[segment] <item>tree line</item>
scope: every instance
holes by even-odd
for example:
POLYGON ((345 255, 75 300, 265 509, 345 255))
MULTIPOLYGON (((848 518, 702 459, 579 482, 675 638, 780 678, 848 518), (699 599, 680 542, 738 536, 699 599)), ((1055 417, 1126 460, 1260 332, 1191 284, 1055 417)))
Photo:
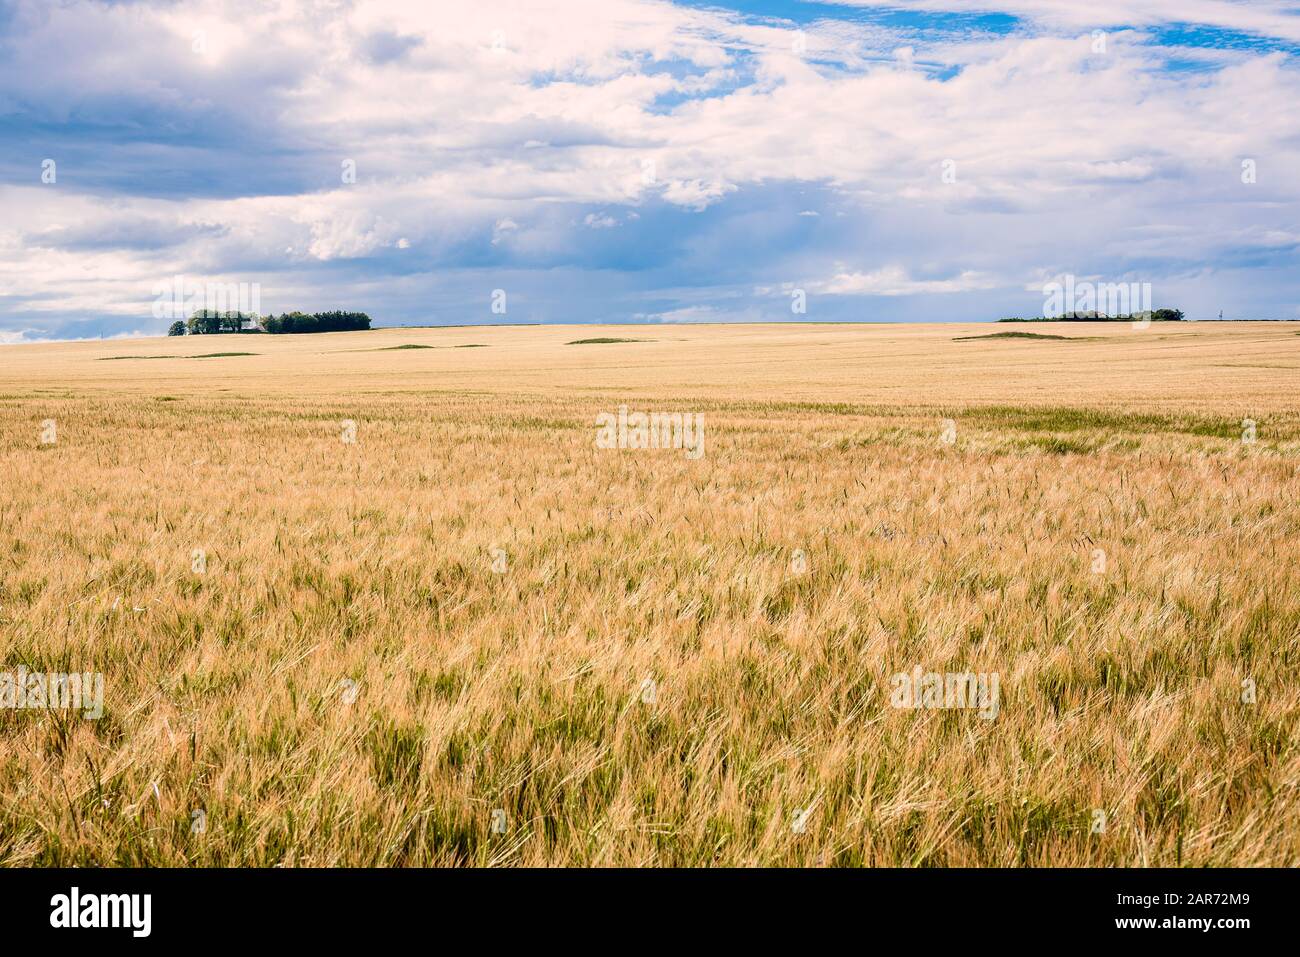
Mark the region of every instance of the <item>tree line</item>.
POLYGON ((1164 308, 1151 311, 1122 315, 1109 316, 1093 311, 1066 313, 1058 317, 1039 317, 1033 318, 1011 317, 999 319, 998 322, 1041 322, 1064 321, 1091 322, 1123 322, 1149 320, 1153 322, 1184 321, 1184 314, 1181 310, 1164 308))
POLYGON ((232 333, 254 331, 275 334, 290 334, 366 330, 370 329, 370 318, 366 313, 358 312, 332 311, 309 314, 298 312, 261 316, 239 312, 220 312, 200 309, 184 321, 178 320, 172 323, 168 332, 168 336, 232 333))

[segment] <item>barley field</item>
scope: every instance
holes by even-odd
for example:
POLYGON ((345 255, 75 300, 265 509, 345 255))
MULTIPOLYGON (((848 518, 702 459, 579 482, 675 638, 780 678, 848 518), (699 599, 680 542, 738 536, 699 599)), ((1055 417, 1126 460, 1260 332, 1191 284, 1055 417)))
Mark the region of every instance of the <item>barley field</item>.
POLYGON ((426 328, 300 336, 255 335, 0 346, 0 670, 103 673, 103 716, 52 707, 0 709, 0 861, 7 865, 380 866, 1208 866, 1300 864, 1300 687, 1300 323, 1158 324, 1052 325, 841 325, 426 328), (597 448, 594 422, 620 410, 701 414, 705 450, 597 448), (916 671, 997 674, 1001 698, 994 718, 971 708, 894 707, 891 677, 916 671), (1065 338, 984 337, 1007 331, 1065 338))

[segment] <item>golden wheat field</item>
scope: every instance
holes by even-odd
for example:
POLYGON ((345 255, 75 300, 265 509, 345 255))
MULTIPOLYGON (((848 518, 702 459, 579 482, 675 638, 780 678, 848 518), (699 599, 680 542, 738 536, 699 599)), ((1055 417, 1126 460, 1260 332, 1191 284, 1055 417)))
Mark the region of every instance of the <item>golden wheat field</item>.
POLYGON ((9 865, 652 865, 705 866, 1292 865, 1300 863, 1300 687, 1300 323, 1049 325, 839 325, 442 328, 0 346, 0 670, 103 673, 103 717, 53 707, 0 709, 0 860, 9 865), (597 448, 595 420, 618 409, 703 415, 705 450, 597 448), (894 707, 890 677, 915 672, 997 674, 998 710, 894 707), (974 338, 1011 330, 1067 339, 974 338))

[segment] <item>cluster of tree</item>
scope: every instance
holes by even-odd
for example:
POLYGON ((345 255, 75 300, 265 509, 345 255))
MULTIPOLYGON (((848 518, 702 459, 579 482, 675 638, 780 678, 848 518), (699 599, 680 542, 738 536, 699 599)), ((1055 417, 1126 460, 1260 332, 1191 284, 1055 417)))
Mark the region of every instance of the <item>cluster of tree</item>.
POLYGON ((1166 308, 1128 315, 1107 316, 1094 311, 1067 313, 1059 317, 1047 318, 1040 317, 1034 318, 1013 317, 1000 319, 999 322, 1041 322, 1064 321, 1097 322, 1123 322, 1148 320, 1153 322, 1180 321, 1184 320, 1184 313, 1180 310, 1166 308))
POLYGON ((331 311, 313 314, 306 314, 299 312, 263 317, 261 324, 265 332, 274 334, 287 333, 308 333, 365 330, 370 329, 370 318, 367 314, 358 312, 331 311))
POLYGON ((198 310, 186 321, 176 321, 171 324, 167 335, 238 333, 244 331, 246 326, 256 326, 256 330, 274 334, 366 330, 370 329, 370 317, 364 313, 335 311, 312 314, 297 312, 264 317, 236 312, 219 312, 208 310, 198 310))
POLYGON ((209 310, 198 310, 186 321, 176 321, 170 326, 168 334, 172 336, 191 334, 215 334, 223 332, 241 332, 246 325, 257 322, 257 316, 238 312, 220 312, 209 310))

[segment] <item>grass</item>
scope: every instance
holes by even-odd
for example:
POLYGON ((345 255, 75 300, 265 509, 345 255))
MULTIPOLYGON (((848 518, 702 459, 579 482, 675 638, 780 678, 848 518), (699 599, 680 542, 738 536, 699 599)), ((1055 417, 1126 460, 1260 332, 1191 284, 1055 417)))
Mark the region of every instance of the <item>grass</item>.
POLYGON ((627 343, 652 341, 654 340, 648 340, 614 337, 594 337, 570 341, 567 345, 602 344, 627 343))
POLYGON ((393 351, 416 350, 422 350, 444 348, 480 348, 485 347, 485 344, 470 343, 472 344, 460 344, 452 346, 439 346, 423 344, 404 344, 363 351, 393 351))
POLYGON ((136 359, 165 359, 188 358, 198 359, 228 357, 251 356, 258 355, 258 353, 229 351, 227 352, 218 352, 185 356, 162 355, 128 356, 116 356, 100 357, 98 361, 106 361, 136 359))
POLYGON ((1092 441, 1053 436, 1015 440, 1016 448, 1038 451, 1056 455, 1084 455, 1097 451, 1098 443, 1092 441))
MULTIPOLYGON (((153 374, 88 363, 115 346, 96 342, 7 347, 0 368, 0 667, 103 672, 104 717, 92 722, 59 710, 0 710, 0 863, 75 866, 596 865, 967 866, 1292 866, 1300 861, 1300 685, 1300 402, 1293 386, 1300 345, 1289 331, 1206 323, 1172 329, 1167 340, 1116 328, 1106 350, 972 350, 952 341, 953 327, 676 327, 662 362, 607 362, 568 348, 563 327, 476 330, 494 350, 490 369, 474 369, 442 347, 413 367, 379 354, 322 352, 309 336, 275 340, 259 364, 176 363, 153 374), (596 449, 594 417, 620 408, 703 413, 707 452, 596 449), (999 715, 891 707, 891 677, 914 669, 999 673, 999 715), (1226 360, 1265 363, 1283 368, 1218 368, 1226 360), (1242 442, 1242 419, 1256 422, 1256 442, 1242 442)), ((449 346, 453 332, 400 330, 390 338, 449 346)), ((385 333, 338 333, 359 348, 385 333)))
MULTIPOLYGON (((1215 437, 1225 439, 1235 438, 1241 431, 1240 420, 1235 416, 1219 416, 1193 413, 1161 414, 1086 408, 1025 405, 1021 406, 992 405, 968 410, 962 414, 962 419, 983 425, 1022 432, 1073 433, 1082 431, 1124 433, 1146 435, 1160 433, 1215 437)), ((1278 423, 1277 430, 1291 439, 1299 434, 1294 423, 1278 423)))
POLYGON ((1090 339, 1095 337, 1070 337, 1057 335, 1022 332, 1002 332, 985 335, 955 337, 952 341, 966 341, 990 339, 1027 339, 1050 340, 1066 340, 1070 341, 1090 339))

